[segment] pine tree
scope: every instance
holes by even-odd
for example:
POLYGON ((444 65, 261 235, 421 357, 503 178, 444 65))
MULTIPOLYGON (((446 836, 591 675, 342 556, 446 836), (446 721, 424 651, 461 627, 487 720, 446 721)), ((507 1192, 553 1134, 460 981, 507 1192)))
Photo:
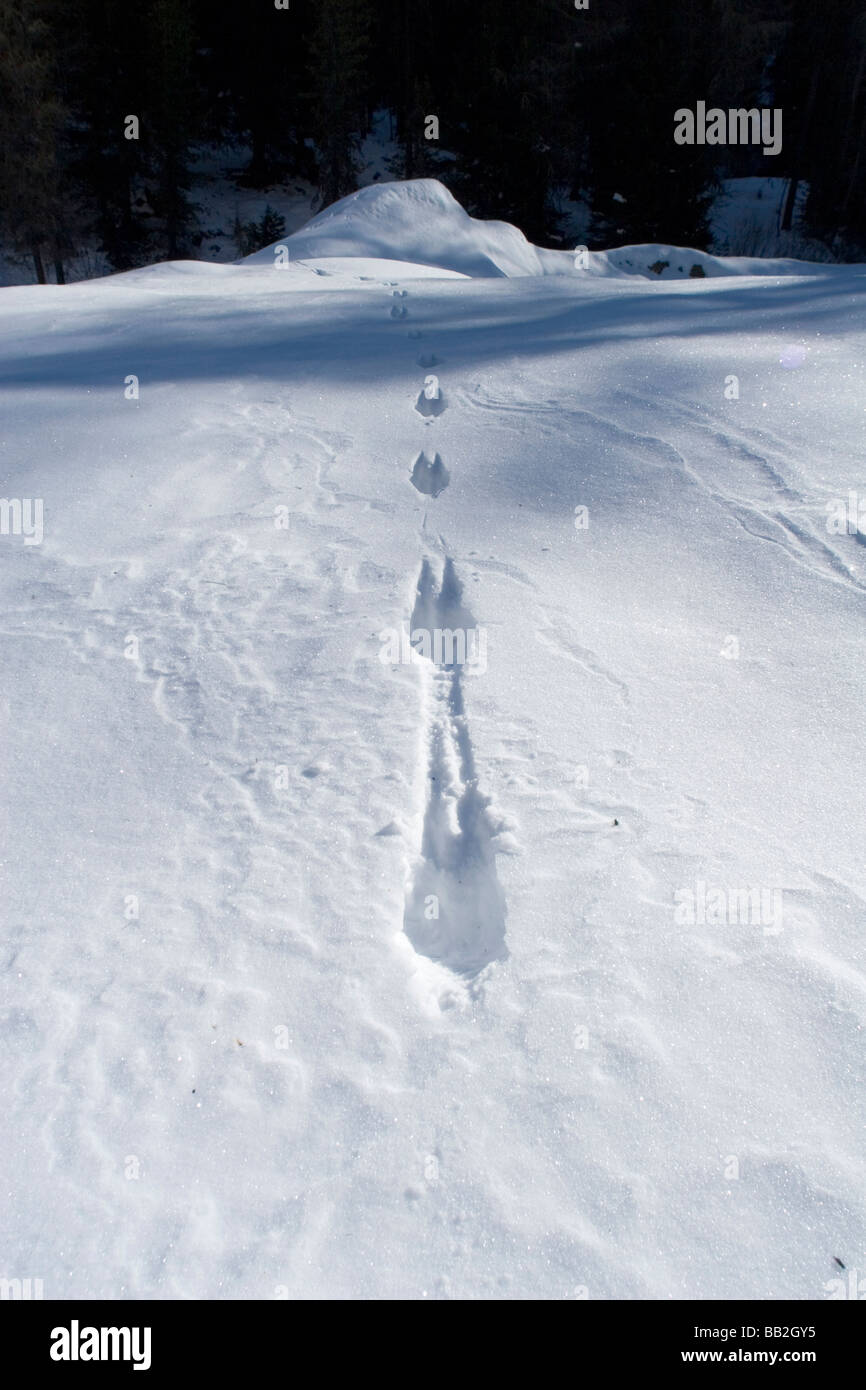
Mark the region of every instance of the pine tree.
POLYGON ((866 245, 866 161, 862 155, 866 134, 866 17, 858 0, 838 0, 817 10, 803 0, 796 1, 791 25, 779 59, 780 103, 786 111, 788 154, 785 170, 790 180, 782 224, 790 227, 797 190, 804 183, 809 184, 804 214, 804 231, 823 241, 832 253, 858 258, 866 245))
POLYGON ((355 189, 358 172, 358 151, 361 137, 367 130, 366 108, 369 88, 366 63, 369 50, 368 37, 370 18, 367 0, 319 0, 317 21, 311 42, 310 63, 310 84, 313 107, 311 127, 318 158, 319 205, 326 206, 355 189))
POLYGON ((704 146, 678 146, 673 140, 674 112, 710 95, 717 41, 713 7, 708 7, 690 28, 679 10, 657 6, 649 0, 630 0, 616 7, 607 31, 597 34, 589 49, 592 66, 587 92, 592 113, 589 171, 593 210, 593 237, 603 244, 646 241, 705 247, 708 241, 707 211, 714 195, 715 177, 710 151, 704 146))
POLYGON ((235 217, 233 237, 240 256, 247 256, 280 240, 286 233, 286 224, 283 216, 267 205, 260 220, 242 223, 239 216, 235 217))
POLYGON ((438 6, 435 0, 399 0, 385 7, 376 36, 376 52, 387 60, 380 68, 377 101, 392 109, 396 122, 396 137, 400 153, 393 170, 399 177, 410 179, 435 176, 439 170, 436 155, 439 143, 426 139, 426 118, 431 115, 441 119, 439 107, 442 94, 435 91, 431 61, 435 46, 442 41, 438 31, 438 6))
POLYGON ((297 3, 287 10, 277 10, 273 4, 259 3, 247 9, 240 26, 233 8, 203 4, 199 12, 203 53, 201 65, 206 98, 205 119, 209 138, 237 138, 250 144, 250 159, 238 182, 245 186, 266 189, 292 173, 313 181, 316 163, 304 142, 309 113, 308 104, 303 94, 310 34, 315 18, 315 7, 297 3))
POLYGON ((866 13, 854 17, 851 28, 852 43, 849 52, 849 81, 846 87, 844 102, 844 133, 841 150, 841 165, 848 170, 847 178, 843 173, 842 194, 839 210, 840 225, 838 234, 841 242, 852 237, 858 255, 866 239, 866 159, 863 154, 866 143, 866 13))
POLYGON ((51 25, 39 0, 0 0, 0 89, 4 95, 0 107, 0 228, 16 251, 32 256, 38 283, 46 283, 45 256, 53 258, 59 282, 63 280, 62 256, 68 251, 71 195, 60 155, 62 131, 67 114, 58 95, 56 55, 53 50, 51 25))
POLYGON ((474 24, 468 43, 464 40, 455 57, 455 86, 448 144, 457 154, 457 167, 442 176, 465 206, 477 216, 499 218, 516 224, 533 242, 556 240, 557 220, 550 197, 557 167, 556 146, 561 127, 559 113, 568 80, 567 62, 573 31, 572 17, 563 0, 538 0, 531 7, 514 0, 478 0, 470 21, 463 6, 456 7, 463 24, 474 24))
POLYGON ((195 98, 192 68, 193 32, 187 0, 155 0, 149 23, 152 74, 146 119, 145 139, 157 182, 155 205, 164 222, 166 254, 173 259, 187 248, 187 236, 194 209, 185 195, 189 186, 188 158, 193 129, 195 98))
POLYGON ((57 13, 56 28, 64 56, 64 72, 70 105, 74 102, 76 120, 71 128, 72 166, 79 183, 87 193, 95 232, 111 267, 123 271, 148 262, 152 250, 146 225, 137 205, 146 177, 146 138, 126 139, 128 116, 143 118, 146 105, 147 11, 141 6, 128 6, 124 0, 72 0, 57 13))

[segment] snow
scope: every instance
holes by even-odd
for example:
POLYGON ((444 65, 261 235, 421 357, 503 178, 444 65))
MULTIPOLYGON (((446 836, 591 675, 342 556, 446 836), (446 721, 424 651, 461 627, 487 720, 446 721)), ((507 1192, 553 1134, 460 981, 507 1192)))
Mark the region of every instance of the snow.
POLYGON ((586 273, 501 225, 474 222, 431 180, 360 190, 287 239, 289 265, 265 251, 236 266, 175 263, 75 285, 4 289, 0 302, 2 496, 44 500, 44 540, 1 534, 4 979, 2 996, 5 1231, 1 1275, 43 1278, 46 1298, 823 1298, 837 1258, 863 1268, 866 1219, 863 1135, 864 910, 862 748, 864 535, 829 533, 826 505, 863 485, 865 268, 740 262, 706 278, 659 282, 642 247, 597 254, 586 273), (754 921, 732 910, 737 892, 756 889, 773 908, 754 921), (473 655, 463 663, 434 645, 441 629, 465 634, 473 655), (716 890, 726 907, 685 920, 679 906, 716 890))
POLYGON ((827 267, 790 259, 727 258, 685 248, 650 243, 597 252, 578 247, 570 251, 553 251, 532 246, 518 229, 506 223, 471 218, 442 184, 430 178, 364 187, 342 199, 311 220, 304 228, 245 259, 251 264, 274 266, 276 246, 286 248, 291 261, 320 263, 324 258, 344 267, 350 260, 384 259, 392 265, 401 260, 472 278, 583 274, 596 277, 622 277, 630 275, 669 279, 693 278, 697 267, 703 276, 736 275, 824 274, 827 267))
MULTIPOLYGON (((362 188, 328 208, 286 240, 294 260, 325 256, 387 257, 435 266, 473 277, 542 274, 543 253, 535 249, 517 228, 503 222, 482 222, 470 217, 446 188, 434 179, 423 179, 362 188), (395 257, 395 248, 404 254, 395 257)), ((269 247, 250 258, 253 262, 273 261, 273 251, 269 247)), ((565 253, 549 253, 563 260, 565 253)))

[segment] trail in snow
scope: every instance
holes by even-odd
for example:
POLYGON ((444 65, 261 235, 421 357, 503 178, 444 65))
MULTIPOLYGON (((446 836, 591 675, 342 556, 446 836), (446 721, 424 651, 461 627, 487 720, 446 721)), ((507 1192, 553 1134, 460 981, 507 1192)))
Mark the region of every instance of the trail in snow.
POLYGON ((480 631, 464 601, 452 559, 446 558, 438 588, 430 560, 423 560, 411 626, 413 641, 432 653, 428 697, 429 769, 420 863, 415 868, 406 899, 403 928, 417 951, 463 975, 475 975, 494 960, 505 958, 505 899, 497 878, 493 842, 498 829, 490 813, 489 800, 480 791, 473 747, 464 703, 463 684, 465 666, 471 654, 477 658, 480 631))
MULTIPOLYGON (((463 682, 467 665, 486 665, 486 636, 463 601, 463 591, 452 559, 446 555, 438 587, 430 559, 422 561, 410 631, 417 653, 430 662, 425 677, 427 794, 419 861, 412 872, 404 909, 404 931, 417 952, 461 975, 475 977, 495 960, 505 957, 505 898, 497 878, 493 842, 498 828, 489 811, 489 801, 480 791, 464 699, 463 682)), ((451 477, 438 451, 431 462, 422 450, 415 460, 410 480, 418 492, 435 500, 448 486, 451 477)), ((429 427, 448 407, 437 374, 429 372, 414 406, 429 427)), ((435 353, 421 353, 416 361, 426 369, 439 364, 435 353)))

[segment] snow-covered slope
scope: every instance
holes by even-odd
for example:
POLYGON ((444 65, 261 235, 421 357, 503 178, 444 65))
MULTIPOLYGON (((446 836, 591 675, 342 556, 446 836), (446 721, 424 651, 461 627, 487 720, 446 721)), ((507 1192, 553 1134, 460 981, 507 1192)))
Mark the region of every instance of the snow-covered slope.
POLYGON ((0 297, 2 497, 44 504, 44 534, 1 534, 3 823, 3 1277, 42 1277, 47 1297, 824 1297, 837 1267, 866 1261, 864 1118, 863 622, 866 567, 862 531, 829 531, 827 506, 863 488, 865 269, 683 280, 540 273, 519 232, 470 224, 426 184, 355 197, 310 224, 282 269, 268 252, 238 266, 169 265, 83 285, 5 290, 0 297))

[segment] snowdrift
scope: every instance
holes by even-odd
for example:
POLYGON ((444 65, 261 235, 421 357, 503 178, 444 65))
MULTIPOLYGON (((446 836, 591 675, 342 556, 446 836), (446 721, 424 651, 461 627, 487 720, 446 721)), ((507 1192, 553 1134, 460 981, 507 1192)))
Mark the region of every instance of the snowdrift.
MULTIPOLYGON (((545 275, 544 258, 550 254, 533 247, 518 229, 506 223, 473 220, 441 182, 425 179, 362 188, 320 213, 300 231, 278 243, 289 246, 292 260, 341 257, 382 258, 431 266, 475 278, 545 275)), ((247 258, 247 262, 274 262, 272 246, 247 258)))
POLYGON ((276 245, 288 247, 291 261, 375 260, 437 268, 446 274, 480 278, 570 275, 609 278, 681 279, 739 275, 785 275, 826 274, 833 269, 825 264, 743 257, 720 257, 691 249, 658 244, 627 246, 605 251, 550 250, 533 246, 519 229, 505 222, 479 220, 470 216, 444 185, 432 178, 367 186, 333 204, 296 233, 246 258, 245 264, 273 265, 276 245))

